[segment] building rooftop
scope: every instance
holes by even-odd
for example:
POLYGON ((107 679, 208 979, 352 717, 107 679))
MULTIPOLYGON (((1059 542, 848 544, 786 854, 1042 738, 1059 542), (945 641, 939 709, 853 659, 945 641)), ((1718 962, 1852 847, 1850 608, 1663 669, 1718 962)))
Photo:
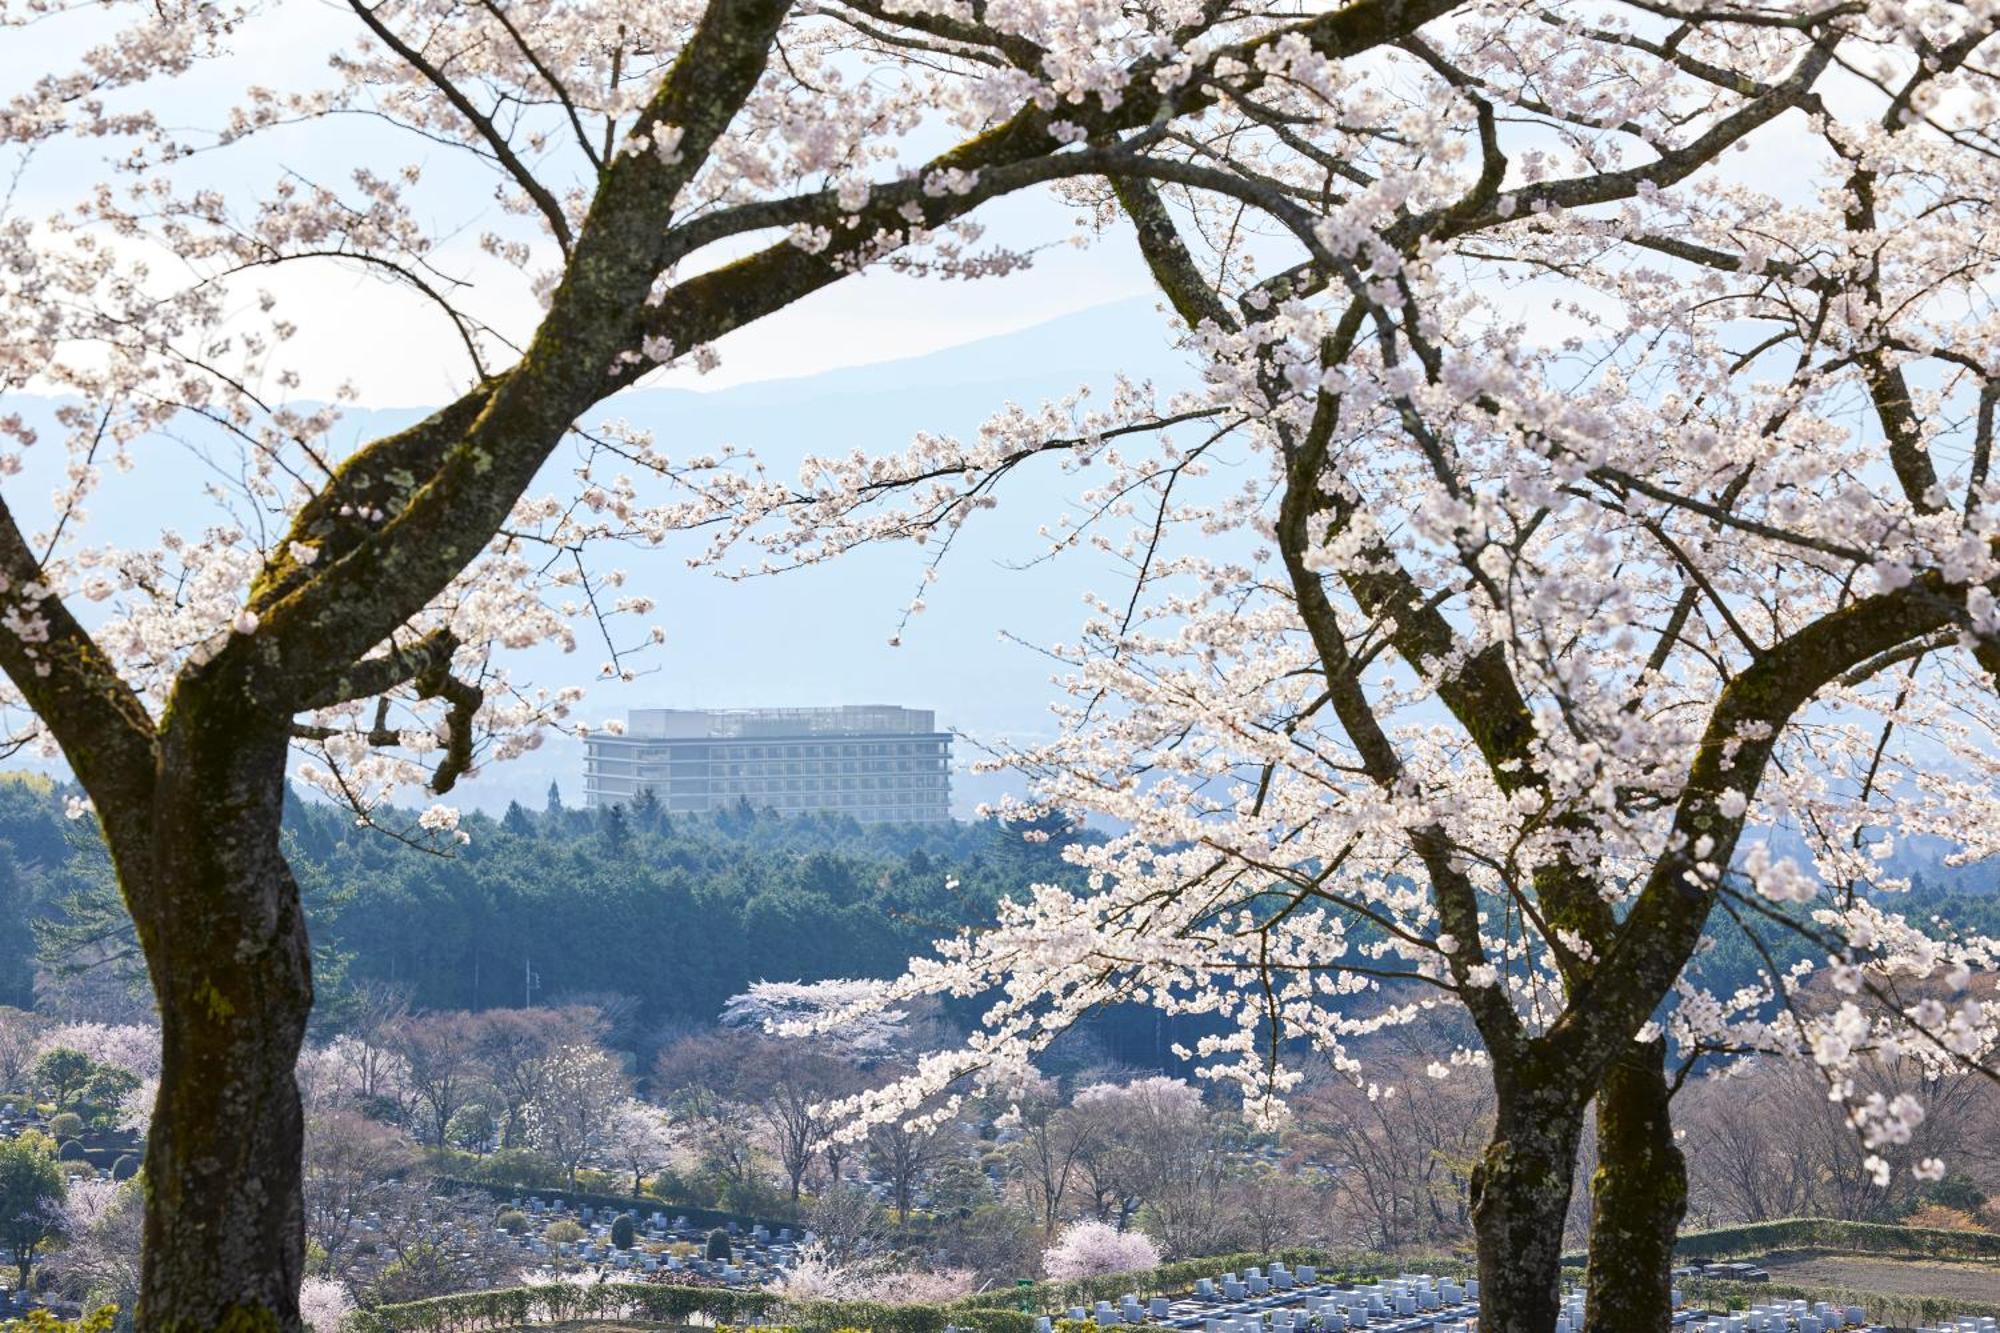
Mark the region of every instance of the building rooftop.
POLYGON ((629 712, 627 736, 637 739, 763 738, 860 734, 921 735, 936 734, 935 711, 890 705, 847 705, 815 708, 684 709, 634 709, 629 712))

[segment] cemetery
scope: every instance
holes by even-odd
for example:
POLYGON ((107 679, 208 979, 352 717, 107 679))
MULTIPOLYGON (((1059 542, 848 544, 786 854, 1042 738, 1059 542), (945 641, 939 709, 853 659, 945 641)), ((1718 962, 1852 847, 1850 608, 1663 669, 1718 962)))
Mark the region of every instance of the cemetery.
MULTIPOLYGON (((761 1221, 668 1202, 487 1185, 418 1173, 331 1221, 349 1237, 341 1251, 344 1282, 372 1290, 414 1250, 429 1249, 439 1266, 428 1299, 391 1298, 352 1314, 356 1333, 515 1328, 587 1317, 769 1328, 861 1326, 882 1333, 1095 1333, 1128 1327, 1198 1333, 1479 1333, 1481 1283, 1458 1269, 1382 1271, 1370 1260, 1295 1251, 1253 1262, 1250 1255, 1184 1260, 1157 1269, 1009 1290, 1002 1284, 950 1304, 890 1304, 803 1298, 785 1289, 786 1276, 814 1253, 816 1237, 806 1222, 761 1221)), ((1977 1268, 1985 1237, 1971 1232, 1947 1245, 1917 1228, 1794 1222, 1689 1235, 1687 1258, 1675 1270, 1673 1328, 1691 1333, 1823 1333, 1851 1329, 1882 1333, 2000 1333, 1992 1315, 1971 1313, 1917 1323, 1898 1305, 1774 1285, 1765 1264, 1802 1254, 1965 1255, 1977 1268), (1718 1299, 1717 1290, 1754 1293, 1761 1284, 1770 1294, 1718 1299)), ((67 1125, 30 1099, 0 1105, 0 1139, 33 1132, 64 1144, 58 1165, 72 1193, 87 1182, 123 1179, 114 1160, 143 1154, 143 1144, 124 1130, 67 1125)), ((1584 1327, 1584 1293, 1568 1290, 1554 1333, 1574 1333, 1584 1327)), ((881 1207, 887 1192, 864 1167, 855 1177, 881 1207)), ((1246 1147, 1268 1167, 1277 1165, 1271 1143, 1246 1147)), ((81 1313, 70 1301, 44 1300, 56 1314, 81 1313)))
MULTIPOLYGON (((357 1333, 466 1333, 592 1318, 683 1327, 703 1322, 772 1331, 867 1326, 881 1333, 1088 1333, 1112 1329, 1169 1329, 1200 1333, 1479 1333, 1479 1280, 1413 1271, 1376 1277, 1330 1276, 1319 1265, 1273 1260, 1179 1282, 1187 1264, 1066 1284, 1045 1282, 1021 1293, 1018 1310, 1000 1303, 1011 1293, 996 1290, 946 1305, 867 1306, 852 1302, 790 1300, 747 1284, 701 1290, 686 1284, 700 1269, 606 1273, 594 1282, 511 1289, 377 1308, 357 1317, 357 1333), (1115 1297, 1078 1296, 1063 1305, 1060 1293, 1130 1287, 1115 1297), (1028 1312, 1053 1300, 1059 1303, 1045 1314, 1028 1312)), ((1883 1321, 1861 1305, 1793 1297, 1723 1307, 1674 1292, 1673 1328, 1691 1333, 2000 1333, 1994 1316, 1968 1314, 1916 1325, 1883 1321)), ((1568 1333, 1583 1326, 1583 1291, 1568 1289, 1554 1333, 1568 1333)))
MULTIPOLYGON (((1128 1325, 1218 1333, 1337 1333, 1365 1329, 1386 1333, 1477 1333, 1479 1325, 1479 1281, 1475 1278, 1456 1280, 1416 1272, 1364 1283, 1324 1282, 1313 1266, 1274 1263, 1197 1280, 1192 1292, 1177 1298, 1154 1296, 1142 1303, 1136 1293, 1068 1309, 1066 1318, 1040 1317, 1035 1333, 1067 1333, 1087 1327, 1103 1329, 1128 1325)), ((1673 1326, 1695 1333, 1827 1333, 1842 1328, 1887 1333, 1889 1326, 1873 1322, 1862 1307, 1794 1299, 1755 1304, 1745 1310, 1718 1311, 1686 1304, 1675 1290, 1673 1326)), ((1556 1333, 1582 1328, 1584 1296, 1579 1288, 1567 1292, 1556 1333)), ((1953 1333, 1996 1333, 1993 1317, 1968 1315, 1949 1326, 1953 1333)))
POLYGON ((572 1262, 612 1277, 753 1287, 774 1281, 796 1262, 801 1249, 813 1239, 809 1230, 755 1224, 745 1229, 733 1221, 716 1228, 689 1221, 687 1216, 659 1209, 634 1220, 632 1244, 622 1248, 614 1240, 614 1228, 623 1211, 532 1196, 511 1199, 509 1207, 529 1217, 531 1226, 517 1235, 495 1225, 485 1239, 488 1248, 497 1249, 526 1264, 548 1266, 572 1262), (543 1237, 549 1225, 565 1221, 576 1223, 583 1236, 574 1242, 552 1244, 543 1237), (728 1257, 713 1257, 707 1252, 718 1229, 728 1238, 728 1257))

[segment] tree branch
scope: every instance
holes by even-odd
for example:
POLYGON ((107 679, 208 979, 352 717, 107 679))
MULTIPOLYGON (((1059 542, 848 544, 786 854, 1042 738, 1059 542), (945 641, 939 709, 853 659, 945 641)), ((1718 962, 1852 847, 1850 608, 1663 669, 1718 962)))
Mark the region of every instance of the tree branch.
POLYGON ((4 500, 0 500, 0 643, 0 666, 56 740, 98 810, 107 834, 125 854, 144 846, 150 837, 150 813, 156 761, 156 728, 142 701, 119 674, 111 660, 59 598, 42 585, 43 571, 4 500))

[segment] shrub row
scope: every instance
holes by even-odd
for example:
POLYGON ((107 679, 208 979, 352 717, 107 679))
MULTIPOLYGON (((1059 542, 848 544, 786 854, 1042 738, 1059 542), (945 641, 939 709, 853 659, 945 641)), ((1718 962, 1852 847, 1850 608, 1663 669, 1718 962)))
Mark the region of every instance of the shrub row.
POLYGON ((773 1322, 807 1333, 825 1333, 838 1329, 867 1329, 874 1333, 940 1333, 949 1325, 977 1333, 1033 1333, 1033 1316, 1003 1309, 955 1309, 932 1305, 895 1306, 865 1302, 787 1301, 768 1291, 615 1283, 581 1286, 567 1283, 472 1292, 404 1304, 382 1306, 350 1316, 343 1333, 469 1333, 580 1319, 628 1319, 684 1326, 696 1317, 717 1325, 773 1322))
POLYGON ((1683 1233, 1677 1244, 1677 1255, 1684 1259, 1725 1259, 1781 1250, 1812 1249, 1914 1257, 1984 1259, 2000 1259, 2000 1233, 1923 1228, 1820 1218, 1797 1218, 1683 1233))

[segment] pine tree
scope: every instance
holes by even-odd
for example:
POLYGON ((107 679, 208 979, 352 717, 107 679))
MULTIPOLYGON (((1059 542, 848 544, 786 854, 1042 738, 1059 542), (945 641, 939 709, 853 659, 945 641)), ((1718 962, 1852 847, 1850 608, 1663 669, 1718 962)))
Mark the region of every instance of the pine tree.
MULTIPOLYGON (((510 801, 502 820, 502 828, 504 832, 517 837, 532 837, 536 833, 533 821, 518 801, 510 801)), ((551 792, 551 801, 556 799, 555 788, 552 783, 551 792)))

